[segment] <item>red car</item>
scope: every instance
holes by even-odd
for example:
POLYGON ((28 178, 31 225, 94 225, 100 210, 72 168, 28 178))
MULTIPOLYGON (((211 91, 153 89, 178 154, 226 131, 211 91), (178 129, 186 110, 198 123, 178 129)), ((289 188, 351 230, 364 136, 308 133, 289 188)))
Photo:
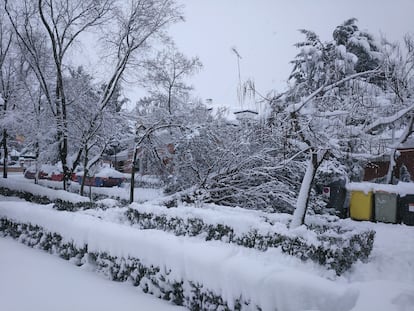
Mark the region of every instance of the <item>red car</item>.
MULTIPOLYGON (((36 172, 32 171, 28 169, 26 169, 24 173, 24 177, 28 179, 35 179, 36 172)), ((39 179, 49 179, 48 174, 42 171, 40 171, 39 174, 39 179)))

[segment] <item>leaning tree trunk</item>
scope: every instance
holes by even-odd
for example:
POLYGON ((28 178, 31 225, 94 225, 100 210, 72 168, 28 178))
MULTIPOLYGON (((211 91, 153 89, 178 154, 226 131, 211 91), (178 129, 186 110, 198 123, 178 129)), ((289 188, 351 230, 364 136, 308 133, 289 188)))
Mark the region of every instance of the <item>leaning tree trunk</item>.
POLYGON ((397 165, 396 161, 398 156, 397 152, 397 148, 403 143, 405 143, 413 131, 414 121, 414 117, 412 114, 409 121, 409 123, 400 138, 395 144, 394 142, 394 148, 390 156, 390 161, 388 169, 386 176, 386 181, 384 181, 388 184, 393 184, 396 173, 397 165))
POLYGON ((391 154, 390 157, 389 165, 386 177, 385 183, 390 184, 394 184, 394 182, 396 175, 397 165, 396 161, 397 157, 397 151, 398 150, 394 149, 391 154))
POLYGON ((304 223, 307 209, 312 185, 316 172, 318 168, 322 162, 327 152, 326 150, 321 150, 315 151, 311 150, 311 157, 308 162, 307 168, 304 176, 302 182, 297 200, 295 209, 290 226, 291 229, 298 227, 304 223))

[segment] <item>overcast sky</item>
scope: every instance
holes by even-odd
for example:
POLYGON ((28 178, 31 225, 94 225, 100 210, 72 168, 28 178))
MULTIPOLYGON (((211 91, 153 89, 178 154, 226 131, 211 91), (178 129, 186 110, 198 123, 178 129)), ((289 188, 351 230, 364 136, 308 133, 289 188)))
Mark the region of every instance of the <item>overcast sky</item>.
POLYGON ((296 31, 303 28, 313 30, 324 40, 330 40, 333 29, 348 18, 357 17, 359 28, 378 36, 383 33, 391 41, 401 40, 404 34, 414 31, 414 0, 289 0, 177 0, 184 4, 186 22, 176 25, 170 29, 179 49, 189 56, 198 56, 204 64, 203 70, 190 81, 195 87, 195 94, 203 99, 212 98, 215 104, 238 108, 237 93, 238 74, 236 56, 231 51, 231 47, 236 47, 242 58, 240 63, 242 80, 249 78, 254 80, 258 91, 265 93, 272 89, 283 91, 286 85, 286 81, 291 69, 289 62, 297 54, 293 44, 304 38, 296 31))

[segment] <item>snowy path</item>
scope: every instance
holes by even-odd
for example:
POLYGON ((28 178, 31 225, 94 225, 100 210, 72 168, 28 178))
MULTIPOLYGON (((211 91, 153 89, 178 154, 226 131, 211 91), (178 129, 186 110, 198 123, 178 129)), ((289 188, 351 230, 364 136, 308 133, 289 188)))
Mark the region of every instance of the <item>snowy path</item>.
POLYGON ((58 310, 63 311, 70 310, 106 311, 120 310, 125 311, 132 310, 159 311, 188 310, 167 303, 150 295, 146 295, 130 285, 113 282, 84 269, 79 268, 68 262, 39 250, 29 248, 15 241, 0 237, 0 309, 10 311, 23 311, 32 310, 53 311, 58 310))
POLYGON ((344 275, 351 287, 359 291, 359 298, 356 305, 351 311, 414 311, 414 227, 410 226, 386 224, 382 223, 360 222, 354 222, 355 225, 376 230, 376 235, 373 250, 368 263, 364 264, 360 262, 355 264, 349 272, 344 275))
MULTIPOLYGON (((376 231, 376 235, 374 243, 374 247, 370 257, 370 262, 367 264, 357 263, 352 270, 349 277, 351 281, 381 280, 403 282, 414 285, 414 226, 396 225, 380 223, 360 222, 362 223, 355 222, 355 224, 369 228, 376 231)), ((414 300, 413 302, 413 311, 414 309, 414 300)))

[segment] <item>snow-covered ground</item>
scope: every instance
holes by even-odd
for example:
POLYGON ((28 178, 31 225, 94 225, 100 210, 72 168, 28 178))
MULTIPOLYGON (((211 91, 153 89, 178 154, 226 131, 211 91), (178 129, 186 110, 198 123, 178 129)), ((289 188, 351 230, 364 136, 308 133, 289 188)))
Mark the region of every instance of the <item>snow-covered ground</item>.
POLYGON ((360 263, 355 264, 353 268, 338 280, 338 282, 346 282, 360 293, 355 307, 351 311, 414 311, 414 227, 379 223, 361 222, 355 224, 362 227, 368 227, 376 231, 376 235, 373 250, 370 257, 370 261, 366 264, 360 263))
MULTIPOLYGON (((44 226, 66 235, 79 237, 79 242, 86 238, 92 247, 104 248, 122 253, 129 244, 124 241, 140 243, 140 251, 145 250, 144 255, 137 250, 136 254, 158 264, 164 264, 165 257, 188 276, 199 277, 216 288, 227 286, 227 294, 232 295, 232 287, 250 291, 264 299, 273 293, 277 299, 285 299, 285 304, 291 310, 329 310, 325 308, 315 308, 315 303, 308 308, 294 309, 295 305, 306 305, 306 299, 319 299, 326 297, 326 301, 335 300, 335 310, 360 311, 414 311, 414 227, 407 226, 346 220, 350 225, 365 229, 369 228, 376 231, 374 247, 368 263, 355 263, 351 270, 338 277, 315 264, 301 261, 275 250, 262 253, 217 241, 207 242, 187 237, 176 237, 170 234, 154 230, 145 230, 141 233, 136 229, 121 224, 120 220, 113 222, 119 215, 115 210, 101 213, 89 212, 79 212, 76 216, 69 213, 66 221, 63 212, 56 212, 45 206, 32 205, 17 199, 0 197, 0 201, 8 201, 0 204, 0 212, 25 221, 32 220, 44 226), (281 286, 273 286, 276 280, 281 286), (106 225, 100 221, 110 221, 106 225), (31 209, 39 210, 32 214, 31 209), (94 229, 99 229, 97 235, 94 229)), ((61 307, 62 301, 69 304, 74 299, 68 299, 63 288, 59 299, 49 298, 49 291, 45 288, 51 284, 51 292, 55 293, 60 287, 53 280, 55 273, 48 262, 62 262, 67 268, 59 279, 69 279, 68 284, 78 278, 82 283, 78 291, 70 297, 77 297, 81 302, 85 299, 92 299, 77 307, 72 305, 68 310, 95 310, 94 305, 111 296, 97 294, 101 291, 95 289, 97 283, 113 284, 106 287, 119 286, 120 290, 142 297, 139 291, 131 286, 116 284, 94 276, 83 268, 77 268, 62 260, 4 239, 0 239, 0 302, 9 297, 23 297, 23 293, 38 301, 54 300, 47 307, 31 308, 34 310, 65 309, 61 307), (36 268, 32 267, 26 272, 25 267, 41 255, 45 263, 36 268), (7 256, 18 248, 15 260, 7 256), (45 266, 49 267, 46 271, 34 273, 45 266), (9 283, 17 286, 9 289, 9 283)), ((128 304, 124 303, 108 309, 117 309, 128 310, 128 304)), ((147 308, 137 304, 139 310, 165 310, 147 308)), ((21 309, 5 308, 3 310, 26 310, 23 304, 21 309)), ((245 213, 251 216, 257 212, 250 211, 245 213)), ((237 217, 233 217, 233 222, 238 222, 237 217)), ((24 304, 27 298, 17 303, 24 304)), ((104 304, 108 306, 115 306, 108 303, 104 304)))
POLYGON ((30 310, 49 311, 67 311, 111 311, 118 310, 127 311, 131 310, 156 311, 176 311, 187 310, 151 296, 144 294, 137 289, 127 284, 112 282, 86 269, 77 267, 66 261, 50 255, 42 251, 30 248, 10 239, 0 237, 0 310, 9 311, 26 311, 30 310))

